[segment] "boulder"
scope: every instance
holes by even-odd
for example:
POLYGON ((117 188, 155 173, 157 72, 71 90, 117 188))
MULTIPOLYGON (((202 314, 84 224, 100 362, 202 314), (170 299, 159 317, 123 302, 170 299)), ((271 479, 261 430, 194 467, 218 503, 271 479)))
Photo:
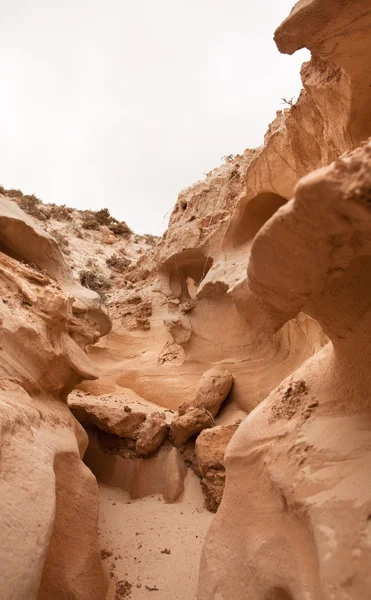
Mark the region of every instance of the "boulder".
POLYGON ((207 428, 213 427, 215 423, 212 416, 209 411, 204 408, 199 408, 190 406, 190 407, 185 408, 183 414, 181 414, 173 420, 170 426, 171 438, 176 447, 180 447, 185 444, 189 438, 207 428))
POLYGON ((195 444, 195 448, 197 471, 201 478, 201 482, 205 498, 205 506, 212 512, 216 512, 221 502, 224 490, 225 480, 224 456, 229 442, 239 426, 240 422, 234 424, 225 426, 219 426, 202 431, 198 437, 195 444))
POLYGON ((69 399, 69 406, 76 419, 85 427, 96 427, 102 431, 124 438, 136 439, 141 424, 146 420, 146 413, 130 407, 126 402, 126 394, 121 397, 116 394, 114 400, 109 397, 100 397, 89 395, 79 396, 75 394, 72 399, 69 399))
POLYGON ((157 451, 166 439, 168 435, 169 428, 166 422, 166 415, 160 412, 156 412, 147 417, 146 421, 140 427, 136 442, 136 450, 138 454, 145 456, 157 451))
POLYGON ((197 387, 195 406, 207 409, 214 418, 217 414, 221 405, 227 396, 233 384, 233 376, 230 371, 220 366, 215 366, 205 372, 201 378, 197 387))

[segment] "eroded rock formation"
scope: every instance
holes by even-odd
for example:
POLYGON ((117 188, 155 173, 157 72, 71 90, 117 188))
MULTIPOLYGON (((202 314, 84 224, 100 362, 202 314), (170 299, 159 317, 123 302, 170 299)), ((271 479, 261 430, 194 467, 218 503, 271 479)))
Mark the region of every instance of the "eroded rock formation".
POLYGON ((0 282, 1 290, 0 313, 0 427, 1 435, 0 506, 1 522, 0 541, 1 551, 0 596, 5 600, 78 598, 82 600, 104 599, 107 589, 107 580, 102 568, 97 533, 98 503, 97 485, 94 477, 81 460, 88 443, 86 434, 67 407, 66 396, 79 381, 96 377, 96 372, 84 352, 85 346, 109 332, 110 322, 96 295, 75 282, 55 240, 41 230, 10 200, 0 197, 0 282))
POLYGON ((371 135, 369 60, 371 52, 371 8, 368 0, 300 0, 274 36, 281 52, 292 53, 305 46, 311 50, 311 60, 302 66, 303 89, 296 103, 277 114, 261 147, 233 157, 179 195, 166 232, 155 248, 151 236, 132 236, 126 225, 113 220, 106 209, 94 213, 43 205, 32 197, 17 197, 17 201, 33 215, 29 218, 7 198, 0 197, 0 268, 1 440, 0 511, 4 525, 0 536, 4 559, 0 582, 0 597, 6 599, 104 600, 107 588, 97 545, 97 499, 95 479, 81 460, 88 445, 84 460, 101 482, 127 490, 133 499, 160 493, 168 503, 178 500, 183 492, 187 463, 200 477, 209 509, 217 513, 204 548, 198 600, 370 600, 370 495, 367 483, 370 464, 369 392, 370 259, 371 143, 339 159, 371 135), (97 289, 109 308, 114 328, 109 334, 109 320, 93 290, 97 289), (67 263, 72 267, 85 287, 78 285, 67 263))
POLYGON ((245 420, 232 440, 226 455, 227 482, 223 500, 205 543, 200 581, 199 600, 222 598, 269 600, 310 598, 314 600, 353 599, 366 600, 370 597, 371 583, 370 565, 371 555, 370 530, 371 499, 368 475, 371 466, 370 373, 369 369, 371 304, 369 295, 371 266, 371 141, 325 168, 303 179, 297 186, 294 198, 275 216, 254 241, 248 272, 247 302, 261 304, 277 329, 301 310, 318 320, 331 341, 279 386, 245 420))

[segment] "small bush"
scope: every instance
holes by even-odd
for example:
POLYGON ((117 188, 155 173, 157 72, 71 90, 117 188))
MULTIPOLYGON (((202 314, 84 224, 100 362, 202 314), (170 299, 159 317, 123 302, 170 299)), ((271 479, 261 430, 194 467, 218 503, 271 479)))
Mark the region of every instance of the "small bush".
POLYGON ((23 197, 23 193, 21 190, 17 189, 11 189, 7 190, 7 195, 10 197, 17 198, 21 198, 23 197))
POLYGON ((147 244, 154 246, 156 245, 159 239, 160 238, 152 234, 144 234, 144 236, 143 236, 147 244))
POLYGON ((94 212, 97 222, 101 225, 110 225, 113 221, 117 221, 110 215, 109 209, 105 208, 99 210, 94 212))
POLYGON ((84 211, 84 214, 82 224, 83 229, 90 229, 97 230, 102 224, 107 226, 111 224, 114 219, 112 218, 108 209, 104 208, 97 211, 92 211, 90 210, 84 211))
POLYGON ((92 211, 90 210, 84 211, 84 214, 82 222, 82 227, 85 229, 98 230, 100 226, 107 226, 115 235, 119 235, 125 237, 129 237, 132 233, 131 229, 128 226, 124 221, 120 222, 118 220, 111 216, 109 211, 106 207, 97 211, 92 211))
POLYGON ((6 188, 4 188, 1 184, 0 186, 0 194, 1 194, 5 195, 6 193, 6 188))
POLYGON ((64 205, 59 206, 53 203, 48 205, 48 209, 49 215, 51 218, 55 218, 57 220, 64 220, 71 221, 72 217, 73 209, 68 207, 64 205))
POLYGON ((49 215, 43 206, 41 200, 33 194, 31 195, 23 195, 22 197, 18 197, 17 201, 20 208, 32 216, 42 221, 46 221, 49 217, 49 215))
POLYGON ((124 257, 120 257, 115 254, 107 259, 106 260, 106 264, 113 270, 120 273, 126 271, 127 268, 131 263, 129 259, 124 257))
POLYGON ((94 217, 84 217, 82 221, 82 228, 90 230, 96 230, 99 228, 99 224, 98 223, 94 217))
POLYGON ((89 270, 84 270, 80 272, 80 281, 83 286, 87 288, 96 292, 104 299, 106 298, 106 293, 112 287, 112 283, 104 276, 89 270))
POLYGON ((112 223, 109 227, 109 228, 115 235, 119 235, 127 238, 131 236, 133 232, 132 231, 128 225, 123 221, 122 222, 112 223))
POLYGON ((86 262, 86 266, 90 268, 88 269, 94 269, 96 271, 98 269, 98 265, 95 259, 91 258, 89 258, 86 262))

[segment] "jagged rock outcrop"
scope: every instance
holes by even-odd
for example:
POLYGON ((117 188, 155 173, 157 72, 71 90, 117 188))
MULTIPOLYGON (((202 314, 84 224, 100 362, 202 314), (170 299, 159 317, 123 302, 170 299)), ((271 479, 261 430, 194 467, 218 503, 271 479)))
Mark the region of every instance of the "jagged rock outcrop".
POLYGON ((371 558, 370 530, 371 492, 368 474, 371 466, 370 377, 369 369, 371 305, 369 296, 371 265, 371 142, 303 179, 296 188, 294 199, 274 217, 254 241, 249 265, 246 303, 262 305, 271 323, 278 329, 301 310, 318 320, 331 341, 271 393, 241 425, 228 447, 225 459, 227 481, 222 503, 206 540, 201 568, 199 600, 222 598, 265 600, 310 598, 314 600, 353 599, 366 600, 370 597, 371 579, 369 566, 371 558))
POLYGON ((107 582, 102 566, 97 534, 98 506, 98 492, 95 478, 81 460, 88 442, 86 434, 67 407, 66 397, 79 381, 96 377, 97 372, 85 354, 85 347, 110 331, 110 322, 97 295, 76 283, 55 240, 34 224, 32 220, 10 200, 0 197, 0 432, 0 509, 1 523, 0 540, 1 552, 0 597, 5 600, 46 599, 64 600, 68 597, 83 600, 102 600, 106 596, 107 582))

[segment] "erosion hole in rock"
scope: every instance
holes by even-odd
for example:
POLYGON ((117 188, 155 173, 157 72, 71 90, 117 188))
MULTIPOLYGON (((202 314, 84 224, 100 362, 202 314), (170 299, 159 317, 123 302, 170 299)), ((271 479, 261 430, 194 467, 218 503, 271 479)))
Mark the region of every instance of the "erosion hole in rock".
POLYGON ((209 257, 202 257, 202 259, 193 262, 187 265, 183 269, 183 273, 185 277, 187 289, 188 296, 192 299, 196 299, 197 289, 200 283, 204 278, 211 267, 214 261, 209 257))
POLYGON ((245 205, 233 235, 232 244, 234 248, 238 247, 253 239, 264 224, 274 215, 277 210, 287 202, 287 199, 273 192, 265 192, 259 194, 253 198, 245 205))
POLYGON ((208 272, 213 264, 213 258, 206 256, 199 250, 188 250, 172 257, 167 266, 171 274, 170 276, 175 286, 181 285, 182 291, 182 295, 192 299, 196 297, 197 288, 208 272))

